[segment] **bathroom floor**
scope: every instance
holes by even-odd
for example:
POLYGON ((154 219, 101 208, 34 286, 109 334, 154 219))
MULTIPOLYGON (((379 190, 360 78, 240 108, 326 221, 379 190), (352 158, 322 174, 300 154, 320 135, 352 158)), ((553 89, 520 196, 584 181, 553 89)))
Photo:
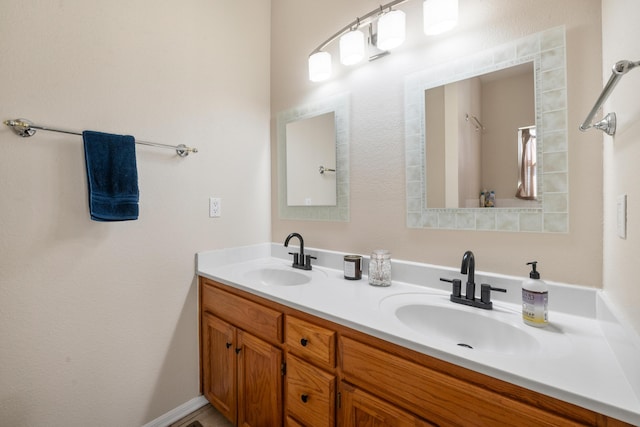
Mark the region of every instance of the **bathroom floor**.
POLYGON ((180 420, 170 425, 169 427, 230 427, 234 426, 214 408, 209 403, 203 407, 186 416, 180 420), (196 421, 200 423, 199 426, 196 421))

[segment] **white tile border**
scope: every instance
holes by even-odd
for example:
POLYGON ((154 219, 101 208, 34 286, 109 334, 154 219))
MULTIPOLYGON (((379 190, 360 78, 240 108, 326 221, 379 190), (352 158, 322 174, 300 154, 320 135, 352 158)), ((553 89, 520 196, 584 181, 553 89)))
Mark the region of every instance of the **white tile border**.
POLYGON ((405 146, 407 227, 490 231, 567 233, 569 229, 567 112, 565 27, 560 26, 519 39, 474 55, 408 75, 405 79, 405 146), (536 92, 536 124, 538 128, 538 159, 555 159, 550 170, 543 169, 538 184, 542 200, 542 208, 492 208, 493 220, 485 209, 426 209, 426 174, 424 136, 424 90, 441 85, 531 61, 534 61, 536 92), (555 204, 551 212, 545 204, 545 191, 560 194, 567 201, 557 204, 558 196, 554 196, 555 204), (470 218, 475 214, 475 221, 470 218))

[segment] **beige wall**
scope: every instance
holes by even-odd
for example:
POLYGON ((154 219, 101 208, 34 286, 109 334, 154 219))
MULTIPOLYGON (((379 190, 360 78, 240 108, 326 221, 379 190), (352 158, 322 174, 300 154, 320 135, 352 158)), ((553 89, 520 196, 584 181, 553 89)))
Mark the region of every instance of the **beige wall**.
MULTIPOLYGON (((537 260, 544 278, 594 287, 602 285, 602 151, 599 134, 582 134, 576 129, 601 86, 601 6, 598 0, 526 0, 515 2, 510 0, 460 1, 460 25, 446 36, 426 38, 421 31, 421 1, 408 2, 402 7, 407 13, 409 32, 406 44, 391 55, 372 63, 364 63, 354 68, 336 67, 337 73, 331 80, 318 85, 307 80, 307 55, 320 43, 351 20, 379 6, 372 0, 356 0, 350 1, 272 0, 272 147, 275 147, 275 116, 277 112, 327 97, 336 93, 349 92, 351 97, 351 162, 351 220, 347 223, 314 222, 279 220, 276 209, 277 192, 272 193, 272 223, 273 241, 280 242, 292 231, 302 232, 307 246, 367 254, 377 247, 388 248, 398 258, 459 267, 462 254, 467 248, 475 251, 478 269, 523 276, 527 274, 526 261, 537 260), (403 102, 404 78, 407 74, 558 25, 566 25, 569 118, 570 232, 566 234, 541 234, 407 229, 405 225, 404 126, 403 102)), ((271 187, 276 189, 276 177, 274 173, 271 187)), ((276 157, 275 148, 272 153, 273 167, 276 157)))
POLYGON ((173 151, 137 146, 140 193, 140 220, 120 223, 90 222, 81 138, 41 131, 29 139, 22 139, 0 124, 0 395, 0 425, 10 426, 141 426, 198 395, 198 350, 194 253, 202 250, 270 241, 269 180, 269 63, 270 1, 258 0, 187 0, 182 2, 69 0, 52 1, 3 0, 0 8, 0 120, 23 117, 52 126, 132 134, 142 140, 197 146, 200 152, 181 160, 173 151), (222 197, 222 218, 208 219, 208 196, 222 197))
MULTIPOLYGON (((617 113, 618 125, 615 137, 601 136, 604 152, 604 288, 631 321, 636 331, 640 332, 640 289, 638 269, 638 258, 640 254, 640 196, 638 164, 640 157, 640 104, 637 96, 640 91, 640 69, 634 69, 623 77, 603 108, 603 113, 613 112, 617 113), (617 224, 616 203, 618 196, 626 193, 628 197, 627 237, 624 241, 617 236, 617 224)), ((640 46, 637 42, 640 38, 640 29, 637 24, 637 18, 640 14, 640 3, 636 0, 602 0, 603 46, 603 58, 602 71, 605 81, 610 77, 612 64, 624 59, 635 61, 640 60, 640 46)), ((590 95, 595 99, 599 93, 595 92, 590 95)))

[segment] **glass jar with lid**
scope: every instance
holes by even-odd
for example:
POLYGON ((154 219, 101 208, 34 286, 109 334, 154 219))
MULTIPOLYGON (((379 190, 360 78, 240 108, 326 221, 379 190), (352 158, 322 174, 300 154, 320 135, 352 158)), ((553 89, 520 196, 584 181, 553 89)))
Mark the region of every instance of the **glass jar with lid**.
POLYGON ((379 249, 373 251, 370 258, 369 267, 369 273, 368 280, 370 285, 375 286, 391 286, 391 253, 387 250, 379 249))

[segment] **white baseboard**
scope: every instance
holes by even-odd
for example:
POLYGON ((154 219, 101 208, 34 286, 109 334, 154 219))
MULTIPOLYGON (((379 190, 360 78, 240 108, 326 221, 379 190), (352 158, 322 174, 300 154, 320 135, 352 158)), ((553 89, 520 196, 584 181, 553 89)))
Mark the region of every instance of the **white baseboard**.
POLYGON ((165 427, 179 420, 189 414, 206 405, 208 402, 204 396, 199 396, 192 399, 177 407, 143 426, 141 427, 165 427))

